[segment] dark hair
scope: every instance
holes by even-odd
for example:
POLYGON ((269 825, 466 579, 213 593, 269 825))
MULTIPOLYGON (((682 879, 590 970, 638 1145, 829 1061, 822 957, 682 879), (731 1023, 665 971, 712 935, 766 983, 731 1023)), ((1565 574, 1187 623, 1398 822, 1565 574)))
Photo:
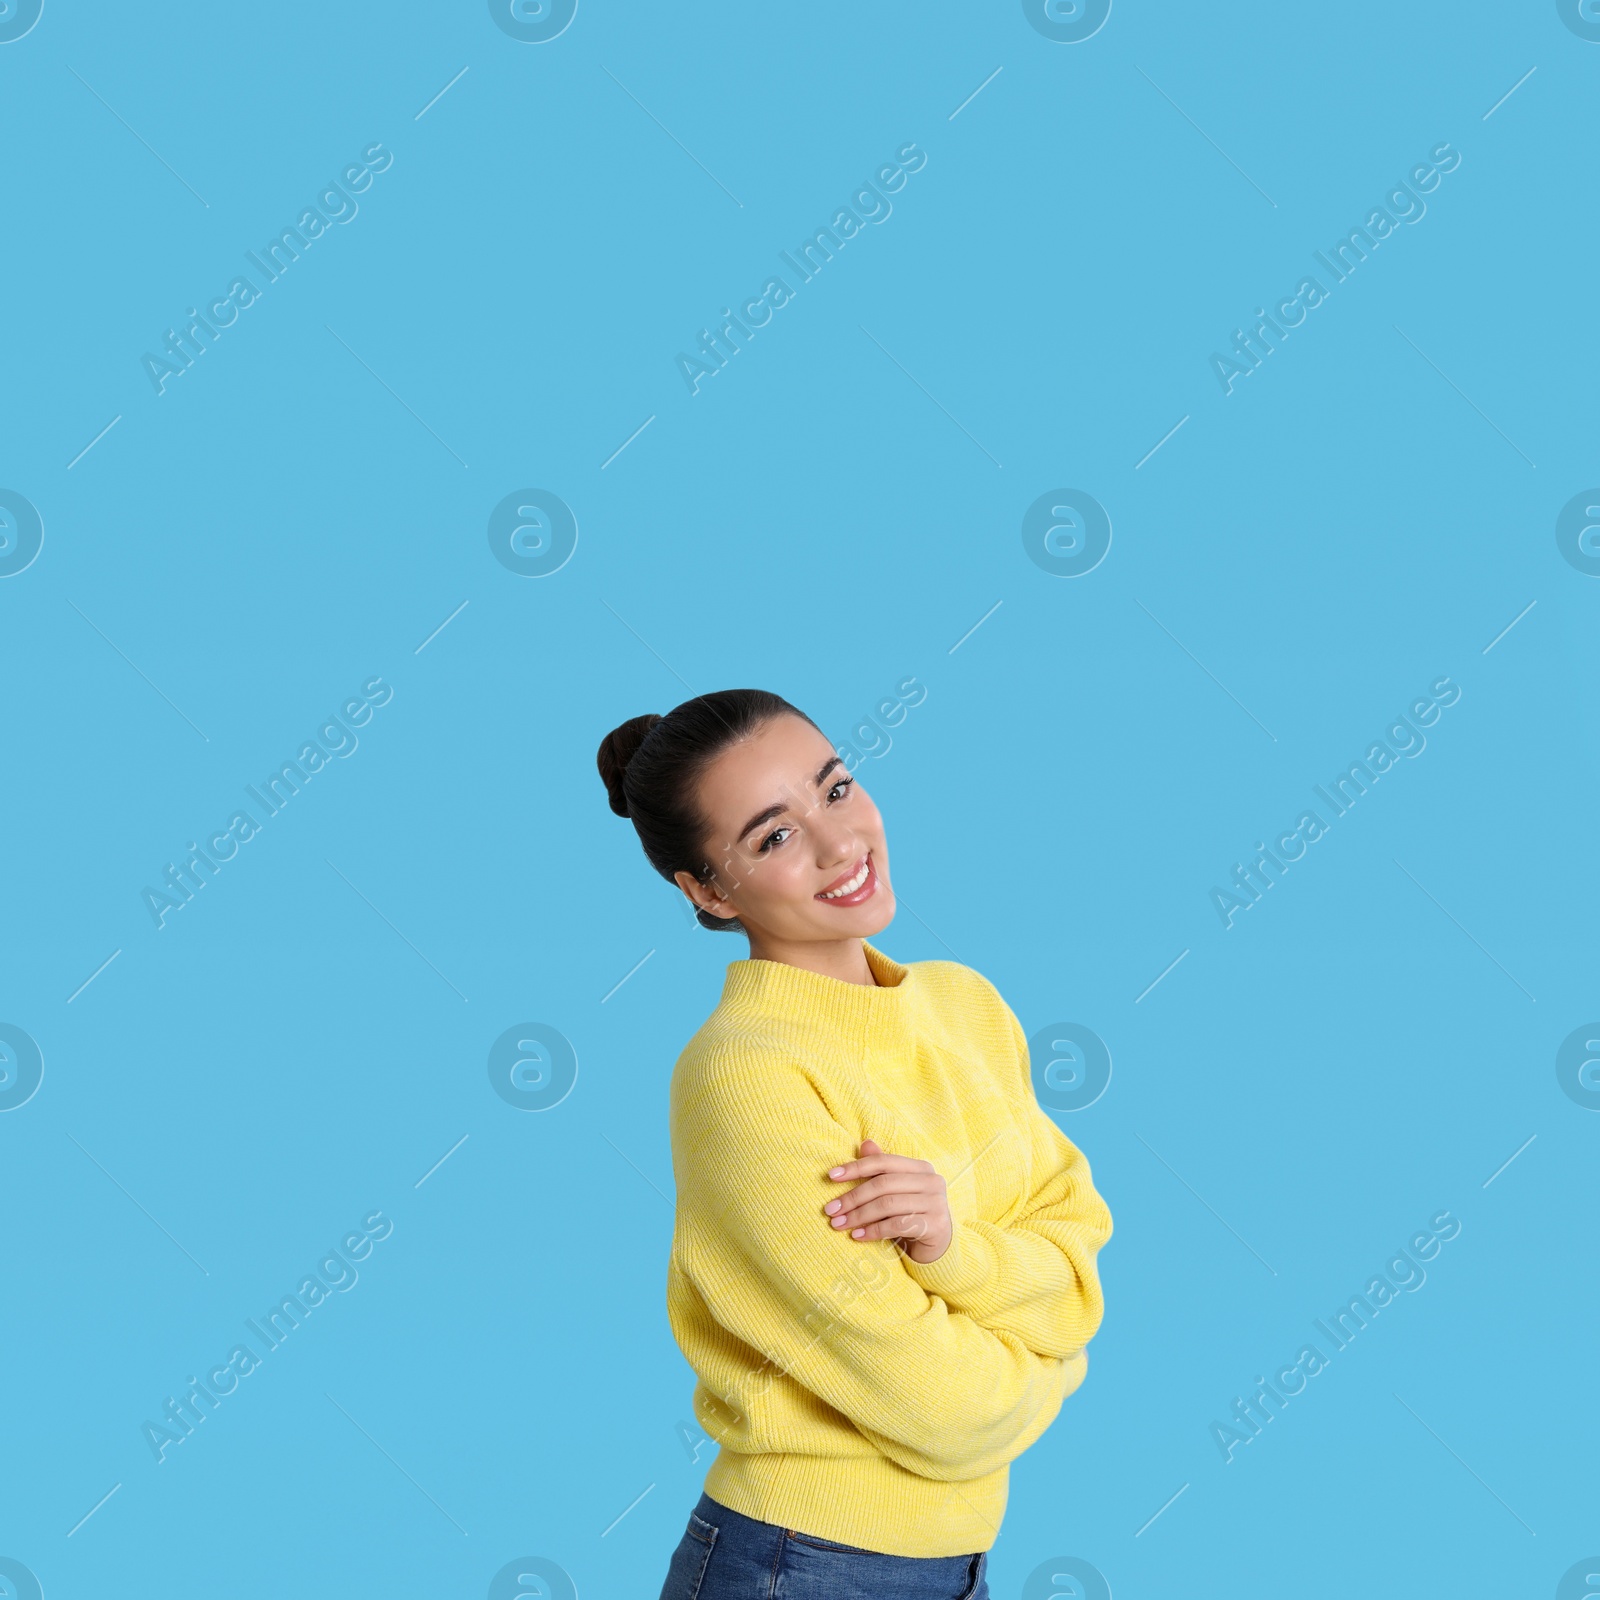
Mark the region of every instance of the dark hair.
MULTIPOLYGON (((712 760, 727 746, 756 732, 776 715, 793 714, 815 727, 814 721, 778 695, 754 688, 718 691, 685 701, 663 716, 651 713, 629 719, 606 735, 599 747, 596 762, 614 813, 632 820, 649 863, 671 883, 677 870, 689 871, 701 884, 709 884, 715 869, 705 853, 711 826, 698 807, 696 793, 699 779, 712 760)), ((696 907, 696 917, 702 926, 715 931, 746 931, 738 918, 718 918, 696 907)))

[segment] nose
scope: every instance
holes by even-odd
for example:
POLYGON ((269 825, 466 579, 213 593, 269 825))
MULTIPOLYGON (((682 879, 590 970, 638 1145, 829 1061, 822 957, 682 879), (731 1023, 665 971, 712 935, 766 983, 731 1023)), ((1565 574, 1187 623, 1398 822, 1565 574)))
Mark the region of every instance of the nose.
POLYGON ((819 850, 819 864, 825 867, 842 867, 860 858, 864 851, 852 830, 846 828, 830 840, 825 840, 819 850))

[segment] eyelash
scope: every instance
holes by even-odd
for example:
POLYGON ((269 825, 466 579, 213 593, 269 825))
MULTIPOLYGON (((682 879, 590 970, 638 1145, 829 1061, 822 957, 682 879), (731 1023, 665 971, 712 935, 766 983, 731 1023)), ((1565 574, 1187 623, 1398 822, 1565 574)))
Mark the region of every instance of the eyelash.
MULTIPOLYGON (((853 788, 855 781, 852 776, 837 781, 829 791, 830 798, 836 790, 845 790, 845 795, 840 798, 847 797, 849 790, 853 788)), ((758 848, 757 853, 767 853, 772 846, 772 842, 783 829, 776 829, 767 836, 758 848)))

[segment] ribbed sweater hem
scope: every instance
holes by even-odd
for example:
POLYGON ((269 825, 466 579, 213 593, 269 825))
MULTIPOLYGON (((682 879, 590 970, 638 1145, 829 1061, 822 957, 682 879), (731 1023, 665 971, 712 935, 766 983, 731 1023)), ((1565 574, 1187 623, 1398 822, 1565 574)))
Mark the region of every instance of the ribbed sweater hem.
POLYGON ((846 1458, 777 1453, 741 1454, 723 1447, 707 1472, 703 1489, 712 1499, 741 1514, 797 1532, 898 1556, 940 1557, 972 1554, 990 1549, 998 1536, 1008 1499, 1009 1467, 977 1479, 943 1482, 922 1478, 881 1455, 846 1458))
POLYGON ((971 1293, 989 1280, 995 1268, 993 1252, 981 1235, 952 1218, 952 1237, 943 1254, 933 1262, 918 1262, 907 1253, 903 1253, 903 1266, 926 1290, 946 1298, 971 1293))

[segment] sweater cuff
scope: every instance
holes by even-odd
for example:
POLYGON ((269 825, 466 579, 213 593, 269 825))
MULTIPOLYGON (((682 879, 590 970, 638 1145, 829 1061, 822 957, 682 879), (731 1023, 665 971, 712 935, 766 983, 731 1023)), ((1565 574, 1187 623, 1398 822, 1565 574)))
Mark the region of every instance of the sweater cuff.
POLYGON ((903 1260, 906 1270, 927 1291, 953 1303, 974 1292, 987 1282, 993 1270, 992 1251, 980 1233, 960 1223, 953 1223, 952 1238, 944 1253, 933 1262, 921 1263, 904 1253, 903 1260))

